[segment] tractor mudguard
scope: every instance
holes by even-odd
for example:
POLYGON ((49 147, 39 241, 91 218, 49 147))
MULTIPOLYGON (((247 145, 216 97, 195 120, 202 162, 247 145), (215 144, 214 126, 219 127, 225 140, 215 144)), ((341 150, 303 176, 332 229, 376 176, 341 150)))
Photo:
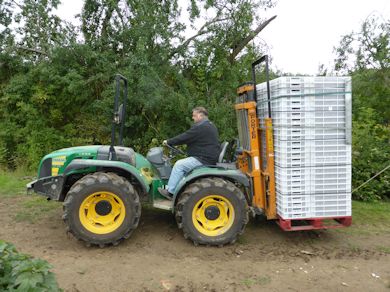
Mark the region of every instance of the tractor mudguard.
POLYGON ((69 176, 76 173, 87 173, 92 171, 87 168, 94 168, 93 172, 103 170, 109 170, 113 172, 116 170, 120 170, 132 176, 138 181, 142 188, 143 192, 148 193, 150 188, 146 179, 136 168, 129 164, 118 161, 97 160, 87 159, 74 159, 65 169, 62 174, 40 178, 32 182, 27 185, 27 192, 29 193, 33 191, 52 200, 57 201, 63 198, 64 185, 69 176), (87 169, 86 171, 82 171, 83 169, 87 169))
POLYGON ((111 169, 114 173, 116 168, 117 169, 124 171, 129 174, 133 177, 136 178, 145 193, 148 193, 150 188, 148 184, 147 179, 143 177, 139 170, 130 164, 118 161, 101 160, 81 159, 75 159, 64 169, 64 177, 72 174, 83 168, 96 167, 98 171, 106 169, 111 169))
MULTIPOLYGON (((191 173, 182 179, 179 183, 173 195, 173 202, 176 202, 177 195, 190 183, 202 177, 214 177, 227 178, 232 181, 235 181, 241 184, 245 187, 250 187, 250 182, 248 178, 245 174, 238 170, 231 170, 223 168, 213 167, 209 167, 205 166, 207 167, 202 167, 194 169, 191 173)), ((174 207, 173 209, 172 211, 174 211, 174 207)))

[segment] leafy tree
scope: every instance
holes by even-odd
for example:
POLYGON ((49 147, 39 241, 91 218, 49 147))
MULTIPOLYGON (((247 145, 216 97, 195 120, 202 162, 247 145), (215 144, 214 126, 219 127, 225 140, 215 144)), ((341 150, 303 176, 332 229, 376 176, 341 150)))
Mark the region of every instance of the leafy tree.
MULTIPOLYGON (((353 123, 353 184, 354 188, 358 187, 389 165, 390 151, 389 143, 390 131, 390 127, 382 124, 377 121, 382 119, 377 112, 370 108, 361 107, 359 117, 353 123)), ((386 198, 390 198, 390 173, 385 171, 367 184, 366 186, 363 186, 354 193, 355 198, 368 201, 386 198)))
POLYGON ((11 46, 14 42, 14 37, 12 33, 11 32, 11 26, 13 18, 13 12, 12 1, 4 0, 0 0, 0 49, 1 51, 5 50, 7 46, 11 46))
POLYGON ((143 153, 151 146, 185 129, 191 124, 190 111, 194 106, 201 105, 208 107, 212 119, 220 129, 221 139, 229 139, 237 135, 233 106, 236 86, 250 77, 250 63, 261 54, 261 48, 250 43, 274 18, 264 20, 257 16, 262 9, 273 5, 273 1, 226 0, 216 1, 194 0, 183 5, 176 0, 153 1, 113 0, 85 0, 81 15, 81 27, 74 27, 60 20, 54 13, 60 0, 1 0, 0 5, 2 26, 0 45, 3 49, 0 54, 0 162, 12 168, 26 166, 35 169, 41 156, 55 149, 82 144, 109 143, 113 96, 113 78, 117 71, 129 79, 128 113, 126 123, 125 143, 143 153), (187 9, 194 35, 188 35, 188 25, 181 20, 183 9, 187 9), (194 24, 203 22, 197 31, 194 24))
POLYGON ((2 24, 6 27, 5 32, 8 36, 3 42, 3 49, 15 55, 20 55, 26 60, 35 62, 48 57, 52 48, 56 46, 61 46, 66 44, 75 39, 74 27, 70 24, 61 21, 61 19, 52 12, 57 7, 61 0, 21 0, 19 1, 15 0, 13 1, 4 1, 0 2, 0 13, 5 16, 2 24))
MULTIPOLYGON (((390 109, 389 105, 390 87, 390 21, 383 21, 380 17, 372 16, 364 22, 359 33, 352 33, 343 37, 339 46, 336 50, 335 68, 336 72, 352 74, 353 81, 353 187, 356 188, 388 166, 390 159, 390 109)), ((389 172, 387 171, 374 179, 368 184, 354 193, 355 198, 367 200, 390 198, 389 185, 389 172)))
POLYGON ((353 32, 342 37, 339 47, 335 48, 336 55, 335 64, 335 70, 338 72, 351 72, 368 69, 385 70, 390 68, 390 41, 389 37, 390 33, 390 20, 384 20, 381 16, 372 15, 362 24, 360 32, 356 33, 353 32))

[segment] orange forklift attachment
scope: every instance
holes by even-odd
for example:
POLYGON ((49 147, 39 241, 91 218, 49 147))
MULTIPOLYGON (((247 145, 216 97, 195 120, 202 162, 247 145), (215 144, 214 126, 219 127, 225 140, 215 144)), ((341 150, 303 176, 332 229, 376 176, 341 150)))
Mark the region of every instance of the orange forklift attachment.
POLYGON ((239 96, 235 106, 237 117, 240 142, 243 149, 243 153, 238 158, 237 164, 239 169, 251 178, 253 199, 252 200, 252 205, 258 213, 264 213, 268 219, 276 219, 276 206, 275 187, 274 164, 273 136, 272 131, 272 122, 270 118, 265 119, 265 129, 261 130, 259 126, 260 125, 256 110, 256 103, 253 99, 254 90, 254 86, 250 84, 245 84, 237 89, 239 96), (262 146, 261 141, 262 130, 266 138, 264 147, 266 151, 264 158, 267 166, 263 170, 263 163, 261 153, 262 146))

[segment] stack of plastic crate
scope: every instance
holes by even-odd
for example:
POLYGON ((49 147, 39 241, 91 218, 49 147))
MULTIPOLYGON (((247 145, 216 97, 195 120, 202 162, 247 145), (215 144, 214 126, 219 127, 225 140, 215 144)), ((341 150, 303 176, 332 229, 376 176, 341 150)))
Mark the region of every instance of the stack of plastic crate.
MULTIPOLYGON (((277 214, 284 219, 321 218, 351 216, 351 77, 281 77, 270 81, 270 94, 271 114, 273 125, 275 160, 275 176, 277 203, 277 214)), ((256 86, 258 102, 257 106, 262 128, 264 127, 263 118, 268 117, 268 103, 266 82, 256 86)), ((264 148, 264 135, 262 139, 264 148)))

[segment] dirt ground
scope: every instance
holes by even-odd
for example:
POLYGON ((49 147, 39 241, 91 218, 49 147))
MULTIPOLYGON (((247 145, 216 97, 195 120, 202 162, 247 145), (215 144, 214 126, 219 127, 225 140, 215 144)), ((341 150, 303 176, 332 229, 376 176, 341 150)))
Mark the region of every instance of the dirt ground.
POLYGON ((23 197, 5 197, 0 200, 0 238, 13 243, 19 251, 47 260, 52 265, 60 287, 66 291, 259 291, 390 291, 390 255, 388 250, 380 250, 384 246, 390 246, 390 230, 368 231, 358 226, 342 230, 334 230, 311 232, 283 232, 275 223, 257 219, 250 221, 244 234, 236 244, 223 247, 197 247, 184 238, 178 229, 171 213, 144 208, 140 225, 130 238, 116 247, 103 248, 88 248, 66 233, 62 218, 62 209, 60 203, 54 209, 44 213, 38 221, 15 220, 15 215, 20 211, 20 207, 27 198, 23 197))

